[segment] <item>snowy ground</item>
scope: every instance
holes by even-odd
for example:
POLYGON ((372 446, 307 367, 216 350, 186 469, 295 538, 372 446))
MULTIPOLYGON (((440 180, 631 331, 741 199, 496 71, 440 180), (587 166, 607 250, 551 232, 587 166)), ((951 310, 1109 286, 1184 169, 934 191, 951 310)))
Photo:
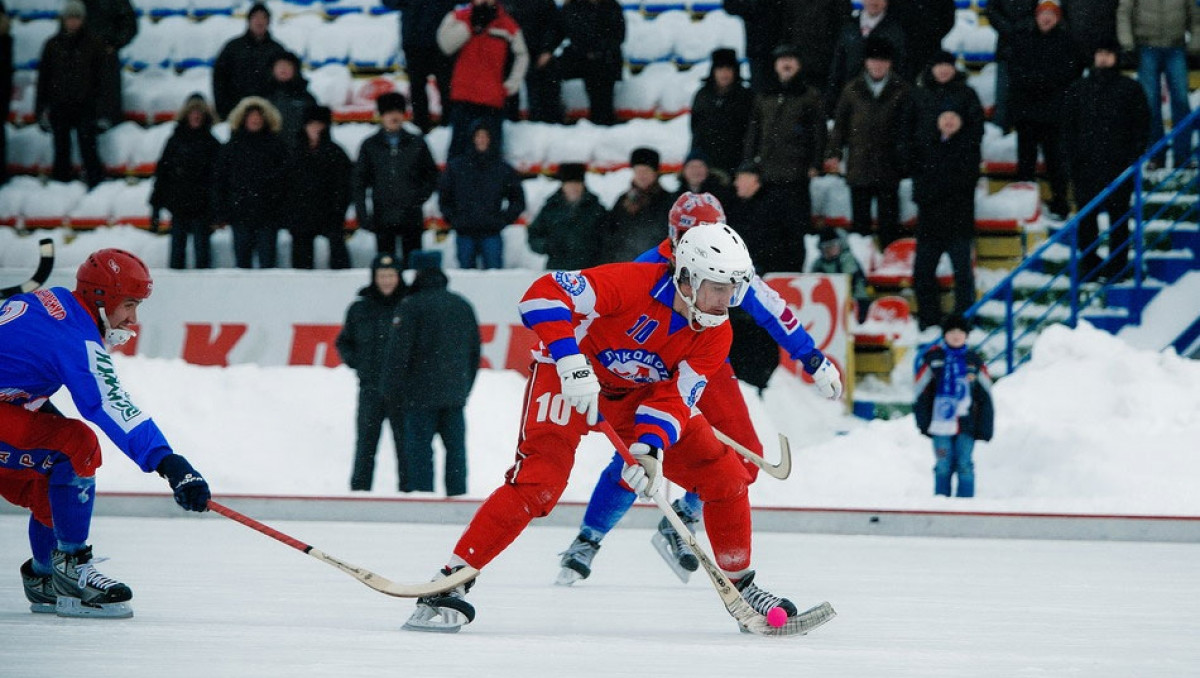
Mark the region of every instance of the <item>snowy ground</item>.
MULTIPOLYGON (((135 616, 132 620, 71 620, 28 613, 15 572, 25 533, 25 519, 0 515, 6 570, 0 582, 0 675, 17 678, 55 674, 138 678, 144 676, 534 676, 690 676, 953 677, 1084 676, 1103 678, 1196 676, 1200 671, 1200 580, 1195 575, 1200 545, 769 535, 756 537, 756 560, 761 584, 806 605, 829 599, 840 616, 808 637, 779 639, 741 635, 705 578, 696 577, 685 587, 662 565, 648 543, 649 530, 617 530, 605 542, 592 577, 570 589, 553 586, 557 556, 574 535, 570 529, 534 526, 484 572, 470 597, 478 610, 477 621, 455 636, 400 631, 413 603, 377 594, 336 571, 224 518, 160 519, 100 518, 94 526, 94 541, 111 560, 99 568, 133 587, 135 616)), ((425 580, 459 535, 460 526, 282 523, 277 527, 340 556, 404 582, 425 580)))

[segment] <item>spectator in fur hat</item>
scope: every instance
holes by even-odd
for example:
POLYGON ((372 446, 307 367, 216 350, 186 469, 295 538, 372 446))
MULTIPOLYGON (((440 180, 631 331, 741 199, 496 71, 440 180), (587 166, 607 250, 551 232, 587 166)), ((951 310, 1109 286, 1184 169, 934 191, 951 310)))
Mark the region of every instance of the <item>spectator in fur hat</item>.
POLYGON ((395 91, 378 96, 376 103, 380 121, 380 130, 362 142, 354 170, 353 192, 358 226, 375 234, 377 252, 396 255, 397 238, 400 240, 402 262, 420 249, 424 223, 422 207, 436 188, 438 170, 424 137, 409 132, 403 128, 406 104, 405 97, 395 91))
POLYGON ((279 113, 268 101, 260 97, 246 97, 229 114, 231 137, 219 153, 215 170, 214 209, 216 224, 228 224, 232 227, 235 263, 238 268, 253 268, 256 258, 259 268, 274 268, 277 264, 277 238, 284 212, 289 154, 279 135, 281 120, 279 113))
POLYGON ((601 264, 602 230, 608 212, 595 195, 585 187, 586 165, 574 163, 562 163, 556 176, 561 183, 560 188, 547 199, 528 229, 528 244, 535 253, 547 255, 546 269, 551 270, 577 270, 601 264))
POLYGON ((247 96, 267 96, 270 92, 271 70, 276 56, 287 50, 269 34, 270 13, 265 4, 257 1, 249 10, 247 17, 247 31, 242 35, 227 42, 220 51, 214 63, 212 75, 213 90, 218 116, 225 120, 237 104, 247 96))
POLYGON ((103 181, 104 169, 97 150, 97 106, 103 95, 102 83, 106 57, 104 44, 85 26, 86 10, 81 0, 67 0, 60 15, 60 31, 46 41, 39 61, 35 113, 42 130, 53 133, 54 155, 52 178, 57 181, 70 181, 73 176, 71 153, 71 136, 74 131, 83 161, 84 179, 90 189, 103 181))
POLYGON ((646 147, 638 147, 631 152, 630 161, 633 173, 630 187, 621 195, 609 213, 604 230, 602 251, 607 262, 627 262, 633 260, 644 252, 657 246, 663 240, 663 230, 675 197, 664 189, 659 181, 660 157, 656 150, 646 147))
POLYGON ((192 241, 195 269, 211 268, 211 236, 214 224, 211 198, 214 185, 214 170, 221 145, 211 132, 216 116, 202 94, 192 93, 176 116, 176 127, 156 165, 154 186, 150 197, 151 213, 150 225, 152 232, 160 232, 161 210, 167 209, 171 214, 169 266, 174 269, 186 269, 188 240, 192 241))
POLYGON ((330 130, 332 115, 329 108, 313 104, 302 116, 302 142, 295 152, 288 179, 290 220, 292 239, 292 267, 299 269, 314 269, 314 242, 317 236, 323 236, 329 244, 329 268, 344 269, 351 265, 345 238, 345 214, 350 203, 353 165, 344 150, 332 140, 330 130))
POLYGON ((710 73, 692 101, 690 124, 693 150, 706 153, 712 167, 730 176, 742 158, 743 146, 755 97, 742 81, 739 64, 734 49, 722 48, 712 52, 710 73))

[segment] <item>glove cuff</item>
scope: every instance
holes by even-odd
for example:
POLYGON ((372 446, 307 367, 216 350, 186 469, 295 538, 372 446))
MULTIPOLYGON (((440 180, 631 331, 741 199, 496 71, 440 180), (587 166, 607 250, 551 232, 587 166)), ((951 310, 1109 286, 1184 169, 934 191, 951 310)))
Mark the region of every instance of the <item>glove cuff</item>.
POLYGON ((556 361, 556 368, 560 378, 578 370, 590 370, 590 365, 586 357, 581 352, 564 356, 556 361))
POLYGON ((193 467, 190 464, 183 456, 172 453, 162 459, 156 470, 159 475, 173 481, 177 478, 182 478, 189 472, 195 474, 193 467))
POLYGON ((823 353, 818 349, 814 348, 812 352, 800 359, 804 370, 811 376, 819 369, 826 359, 823 353))

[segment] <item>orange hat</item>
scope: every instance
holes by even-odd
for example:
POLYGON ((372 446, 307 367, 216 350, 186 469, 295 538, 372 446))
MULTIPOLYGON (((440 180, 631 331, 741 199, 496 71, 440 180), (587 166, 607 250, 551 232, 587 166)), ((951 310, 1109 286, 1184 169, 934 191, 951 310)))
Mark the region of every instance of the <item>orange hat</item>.
POLYGON ((1054 11, 1061 19, 1062 15, 1062 8, 1060 2, 1057 0, 1042 0, 1037 4, 1035 13, 1039 13, 1043 11, 1054 11))

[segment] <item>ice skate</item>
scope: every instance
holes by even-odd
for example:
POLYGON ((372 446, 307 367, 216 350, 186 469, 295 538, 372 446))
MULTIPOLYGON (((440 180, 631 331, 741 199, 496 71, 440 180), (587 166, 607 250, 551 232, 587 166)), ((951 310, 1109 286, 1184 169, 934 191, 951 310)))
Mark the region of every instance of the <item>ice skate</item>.
POLYGON ((57 597, 55 613, 63 617, 127 618, 134 616, 128 601, 133 597, 129 587, 98 572, 94 567, 93 560, 92 547, 88 546, 76 553, 70 554, 55 550, 52 557, 53 584, 57 597))
POLYGON ((791 600, 774 595, 754 584, 755 572, 751 571, 734 583, 742 597, 753 610, 765 618, 773 608, 780 607, 786 614, 786 621, 780 626, 776 627, 769 624, 764 620, 754 624, 755 628, 751 630, 742 624, 741 632, 780 636, 803 635, 831 620, 837 614, 828 602, 824 602, 801 613, 791 600))
POLYGON ((29 559, 22 565, 20 569, 25 595, 30 604, 30 611, 36 613, 55 613, 57 596, 54 588, 52 575, 40 575, 35 573, 32 568, 33 560, 29 559))
POLYGON ((600 547, 599 543, 586 539, 581 532, 566 551, 559 554, 562 558, 560 562, 561 570, 554 584, 561 586, 569 586, 580 580, 585 579, 590 575, 592 560, 600 547))
MULTIPOLYGON (((463 625, 470 623, 475 617, 475 609, 464 597, 474 583, 473 579, 465 584, 436 595, 417 598, 417 608, 402 628, 411 631, 445 633, 457 633, 463 625)), ((434 580, 447 576, 461 568, 442 568, 434 580)))
MULTIPOLYGON (((692 572, 698 569, 699 562, 694 552, 684 539, 674 528, 665 516, 660 522, 656 532, 652 537, 652 544, 667 564, 680 580, 686 584, 689 580, 692 572)), ((684 523, 694 537, 696 520, 685 511, 681 510, 681 500, 677 500, 671 504, 677 515, 684 523)))

